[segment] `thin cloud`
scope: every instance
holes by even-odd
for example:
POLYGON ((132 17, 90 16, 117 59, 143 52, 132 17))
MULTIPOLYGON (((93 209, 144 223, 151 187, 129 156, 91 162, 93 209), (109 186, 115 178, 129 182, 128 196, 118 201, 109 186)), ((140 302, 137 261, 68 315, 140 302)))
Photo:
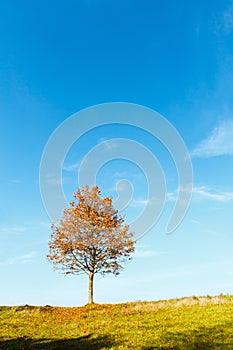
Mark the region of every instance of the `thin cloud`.
POLYGON ((39 224, 41 227, 50 228, 51 228, 51 222, 44 221, 40 221, 42 222, 39 222, 39 224))
POLYGON ((225 155, 233 155, 233 119, 229 119, 220 123, 217 127, 213 129, 206 139, 205 139, 190 153, 194 157, 209 157, 225 155))
POLYGON ((156 205, 159 201, 159 199, 153 198, 144 199, 140 198, 142 199, 138 198, 140 199, 134 199, 132 202, 131 206, 135 208, 142 207, 144 207, 148 205, 156 205))
POLYGON ((98 145, 104 146, 105 150, 110 151, 114 150, 114 149, 118 148, 119 144, 118 140, 114 139, 110 139, 100 138, 98 145))
POLYGON ((166 197, 166 201, 169 202, 175 202, 173 201, 177 200, 178 191, 177 190, 173 192, 167 192, 166 197))
POLYGON ((13 179, 8 182, 10 184, 21 184, 22 182, 22 180, 18 179, 13 179))
POLYGON ((232 200, 233 200, 233 192, 224 192, 216 191, 209 189, 204 186, 199 186, 201 187, 194 187, 193 191, 193 195, 194 194, 200 198, 208 199, 220 202, 228 202, 232 200))
POLYGON ((149 204, 150 203, 149 199, 135 199, 134 201, 133 199, 131 206, 136 208, 141 207, 143 207, 149 204))
POLYGON ((166 252, 158 251, 151 250, 146 248, 146 247, 142 245, 138 245, 136 249, 134 255, 134 257, 139 258, 145 258, 158 256, 166 254, 166 252))
POLYGON ((47 183, 50 185, 54 186, 58 186, 62 185, 63 181, 55 178, 51 178, 47 180, 47 183))
POLYGON ((191 219, 190 222, 193 224, 199 225, 200 223, 201 222, 195 219, 191 219))
POLYGON ((47 174, 46 176, 46 180, 47 184, 51 185, 52 186, 62 186, 64 184, 68 184, 72 183, 72 181, 69 177, 65 176, 67 177, 62 176, 64 177, 59 177, 58 175, 54 174, 47 174))
POLYGON ((225 9, 227 10, 223 11, 220 15, 215 15, 213 18, 213 30, 214 34, 219 36, 223 35, 227 35, 232 31, 233 27, 233 4, 231 4, 225 9))
POLYGON ((9 227, 11 226, 7 227, 9 226, 3 226, 5 227, 0 227, 0 233, 22 233, 30 229, 28 228, 30 227, 17 226, 9 227))
POLYGON ((80 166, 81 162, 79 161, 75 163, 70 165, 63 165, 63 170, 67 171, 68 172, 76 172, 80 166))
MULTIPOLYGON (((98 141, 97 145, 94 148, 100 145, 107 151, 112 151, 112 150, 117 148, 118 146, 118 142, 115 140, 108 139, 104 138, 100 138, 98 141)), ((78 161, 72 164, 67 164, 69 165, 63 164, 63 165, 62 169, 68 172, 77 172, 80 167, 81 163, 86 161, 84 156, 84 159, 78 161)))
MULTIPOLYGON (((207 186, 194 186, 192 190, 193 199, 200 200, 211 200, 219 202, 228 202, 233 200, 233 192, 228 192, 220 191, 206 187, 207 186)), ((178 190, 175 190, 177 191, 167 193, 167 200, 168 202, 177 200, 177 196, 178 190)), ((182 189, 183 192, 186 189, 182 189)))
POLYGON ((115 178, 119 178, 123 179, 129 177, 129 175, 131 175, 129 172, 125 171, 115 171, 113 175, 115 178))
POLYGON ((223 28, 225 32, 225 33, 229 33, 233 28, 233 4, 231 4, 228 8, 223 14, 222 22, 223 24, 223 28))
POLYGON ((36 253, 37 252, 33 251, 29 253, 21 256, 11 257, 5 260, 6 261, 1 261, 0 264, 1 266, 6 265, 12 265, 22 263, 27 263, 31 261, 36 254, 36 253))

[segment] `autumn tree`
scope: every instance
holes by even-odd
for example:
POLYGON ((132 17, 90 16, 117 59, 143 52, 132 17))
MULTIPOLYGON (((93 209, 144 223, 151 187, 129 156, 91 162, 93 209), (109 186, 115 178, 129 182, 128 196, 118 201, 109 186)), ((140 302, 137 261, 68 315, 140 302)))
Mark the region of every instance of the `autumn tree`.
POLYGON ((118 275, 123 268, 122 264, 131 259, 130 256, 134 251, 134 246, 133 233, 129 231, 129 226, 124 224, 124 220, 114 208, 111 197, 101 198, 101 193, 97 185, 91 189, 87 185, 74 194, 74 201, 70 203, 70 207, 64 210, 64 214, 58 225, 52 224, 52 231, 49 243, 49 253, 47 256, 48 260, 52 263, 55 269, 67 274, 79 274, 84 273, 89 276, 88 299, 88 303, 93 303, 93 278, 96 273, 106 274, 111 273, 118 275))

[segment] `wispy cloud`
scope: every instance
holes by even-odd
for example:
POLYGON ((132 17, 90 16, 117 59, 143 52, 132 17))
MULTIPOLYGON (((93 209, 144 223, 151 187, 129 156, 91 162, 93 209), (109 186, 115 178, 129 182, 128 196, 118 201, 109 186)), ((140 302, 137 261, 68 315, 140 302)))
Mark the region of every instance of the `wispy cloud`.
POLYGON ((31 252, 20 256, 12 257, 9 258, 4 261, 0 261, 0 265, 12 265, 22 263, 27 263, 31 261, 36 254, 36 252, 34 251, 31 252))
POLYGON ((200 223, 201 222, 195 219, 191 219, 190 222, 193 224, 199 225, 200 223))
POLYGON ((49 228, 50 230, 51 226, 51 222, 44 221, 40 221, 42 222, 39 222, 39 225, 42 227, 49 228))
POLYGON ((0 227, 0 233, 22 233, 30 229, 28 228, 30 227, 18 226, 3 226, 5 227, 0 227))
POLYGON ((139 258, 144 258, 158 256, 162 255, 167 254, 166 252, 150 250, 151 249, 147 249, 147 247, 143 245, 138 245, 136 248, 134 255, 134 257, 139 258))
POLYGON ((209 157, 225 155, 233 155, 233 119, 229 119, 221 122, 218 126, 213 129, 207 137, 207 138, 202 141, 190 154, 194 157, 209 157))
MULTIPOLYGON (((228 202, 233 200, 233 192, 229 192, 221 191, 206 187, 207 186, 194 186, 192 190, 193 199, 202 200, 206 199, 215 201, 220 202, 228 202)), ((167 193, 167 201, 175 201, 177 198, 178 189, 177 191, 167 193)), ((182 189, 183 192, 186 189, 182 189)))
POLYGON ((55 174, 47 174, 46 177, 46 183, 52 186, 62 186, 64 184, 68 184, 72 183, 72 181, 68 176, 64 177, 65 176, 60 177, 59 175, 55 174))
POLYGON ((81 162, 82 161, 79 161, 73 164, 67 165, 63 165, 63 170, 70 172, 76 172, 80 166, 81 162))
POLYGON ((153 206, 151 205, 156 205, 160 200, 159 198, 155 199, 157 198, 150 198, 146 199, 138 198, 139 199, 134 199, 132 202, 131 206, 135 208, 145 207, 145 206, 149 205, 153 206))
POLYGON ((223 14, 222 20, 223 28, 225 32, 225 33, 229 33, 233 28, 233 4, 231 4, 223 14))
POLYGON ((217 15, 215 15, 213 19, 214 28, 213 26, 214 32, 214 34, 218 35, 222 35, 222 34, 226 35, 228 34, 232 31, 233 27, 233 4, 231 3, 221 14, 217 15))
POLYGON ((233 192, 226 192, 216 191, 208 188, 204 186, 200 186, 198 187, 194 187, 193 190, 193 194, 195 194, 198 198, 202 199, 209 199, 220 202, 228 202, 232 200, 233 200, 233 192))
MULTIPOLYGON (((102 138, 99 139, 97 143, 90 151, 90 152, 94 150, 96 146, 97 147, 100 146, 102 147, 101 150, 106 152, 111 151, 118 148, 119 144, 117 140, 113 139, 107 139, 102 137, 102 138)), ((63 164, 62 169, 68 172, 77 172, 80 167, 80 166, 82 163, 87 161, 84 156, 84 158, 82 159, 80 159, 72 164, 63 164)))
POLYGON ((143 207, 149 204, 150 203, 149 199, 134 199, 132 202, 131 206, 135 208, 142 207, 143 207))
POLYGON ((99 145, 103 146, 104 149, 108 151, 111 151, 119 147, 119 144, 118 139, 108 139, 103 137, 99 139, 98 144, 99 145))
POLYGON ((172 192, 167 192, 166 197, 166 201, 169 202, 175 202, 173 201, 177 200, 178 191, 177 190, 172 192))
POLYGON ((59 179, 53 178, 49 178, 48 180, 47 178, 47 183, 50 185, 54 186, 58 186, 62 185, 63 181, 59 179))
POLYGON ((126 171, 115 171, 113 175, 115 179, 116 177, 117 179, 119 178, 121 179, 124 178, 122 179, 127 178, 132 174, 128 174, 130 173, 126 171))
POLYGON ((12 179, 11 181, 10 179, 8 183, 11 184, 21 184, 22 182, 22 180, 18 179, 12 179))

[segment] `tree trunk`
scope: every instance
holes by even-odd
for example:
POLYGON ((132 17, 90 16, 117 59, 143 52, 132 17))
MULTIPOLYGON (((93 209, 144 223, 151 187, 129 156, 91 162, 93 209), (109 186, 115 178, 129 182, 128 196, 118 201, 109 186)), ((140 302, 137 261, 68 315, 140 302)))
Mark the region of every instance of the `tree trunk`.
POLYGON ((88 295, 88 303, 91 304, 93 303, 93 283, 94 273, 90 272, 89 276, 89 280, 88 295))

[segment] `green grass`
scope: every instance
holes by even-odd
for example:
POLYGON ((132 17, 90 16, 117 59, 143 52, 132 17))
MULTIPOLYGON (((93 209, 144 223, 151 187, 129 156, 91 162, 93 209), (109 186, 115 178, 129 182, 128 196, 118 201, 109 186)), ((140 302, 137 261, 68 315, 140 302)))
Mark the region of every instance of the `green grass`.
POLYGON ((220 296, 216 297, 197 297, 155 302, 139 302, 110 305, 106 304, 102 305, 97 304, 81 307, 66 308, 62 307, 35 307, 31 306, 7 307, 0 307, 0 349, 89 349, 113 349, 139 349, 143 350, 156 349, 199 349, 233 349, 233 296, 220 296))

